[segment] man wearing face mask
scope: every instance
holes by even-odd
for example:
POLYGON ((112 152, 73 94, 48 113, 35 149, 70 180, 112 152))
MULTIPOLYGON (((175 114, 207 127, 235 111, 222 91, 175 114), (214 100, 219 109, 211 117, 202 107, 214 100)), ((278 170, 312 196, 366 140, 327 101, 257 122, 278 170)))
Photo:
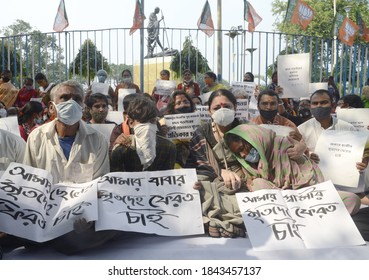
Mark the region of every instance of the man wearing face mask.
POLYGON ((169 140, 159 135, 158 136, 157 111, 154 101, 142 96, 132 99, 127 110, 128 125, 135 133, 129 137, 126 137, 124 142, 116 144, 113 148, 110 164, 111 168, 111 172, 120 171, 132 172, 165 170, 174 169, 176 154, 176 150, 175 145, 169 140))
POLYGON ((115 110, 118 110, 118 103, 119 91, 122 89, 134 89, 135 91, 135 93, 141 93, 139 86, 133 83, 133 80, 131 71, 128 69, 126 69, 122 71, 122 82, 115 87, 114 98, 115 110))
POLYGON ((275 91, 271 90, 264 90, 259 94, 258 99, 258 108, 260 115, 250 120, 251 123, 258 124, 271 124, 291 127, 295 130, 297 130, 296 125, 291 121, 286 118, 279 115, 278 112, 278 106, 281 101, 278 95, 275 91))
POLYGON ((319 158, 317 154, 314 153, 315 147, 317 143, 319 137, 322 132, 327 129, 330 130, 347 130, 356 131, 355 127, 351 124, 345 121, 338 119, 331 115, 333 104, 333 97, 327 90, 321 89, 316 91, 311 95, 310 100, 310 109, 313 117, 297 127, 302 136, 310 153, 310 158, 316 162, 319 162, 319 158))
POLYGON ((108 152, 108 145, 103 135, 91 127, 85 124, 81 119, 82 115, 83 95, 84 95, 82 86, 77 81, 66 81, 55 86, 52 90, 50 95, 51 99, 49 103, 49 112, 57 118, 37 128, 30 133, 27 144, 24 163, 31 166, 47 170, 52 174, 54 183, 63 182, 81 183, 90 181, 100 176, 104 175, 110 171, 108 152))

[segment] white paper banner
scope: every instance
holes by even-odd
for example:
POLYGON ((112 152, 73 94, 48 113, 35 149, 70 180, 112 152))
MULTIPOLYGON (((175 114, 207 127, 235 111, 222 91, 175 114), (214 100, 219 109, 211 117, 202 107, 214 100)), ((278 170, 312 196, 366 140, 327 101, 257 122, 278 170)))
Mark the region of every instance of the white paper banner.
POLYGON ((134 94, 136 93, 136 89, 119 89, 118 92, 118 111, 122 112, 124 111, 123 104, 124 97, 130 94, 134 94))
POLYGON ((0 118, 0 129, 6 130, 20 137, 20 133, 17 116, 9 116, 11 117, 0 118))
POLYGON ((276 135, 280 136, 284 136, 285 137, 290 135, 288 134, 292 131, 294 131, 294 129, 290 127, 278 125, 264 124, 262 124, 258 125, 268 129, 273 130, 276 134, 276 135))
POLYGON ((171 95, 176 88, 176 81, 172 80, 157 80, 156 83, 156 94, 160 95, 164 95, 168 96, 171 95))
POLYGON ((200 115, 198 112, 179 114, 164 115, 165 123, 168 128, 167 139, 188 139, 192 138, 194 132, 200 124, 200 115))
POLYGON ((336 109, 336 114, 338 119, 341 119, 350 123, 358 130, 363 131, 367 131, 369 126, 369 108, 352 108, 348 109, 344 108, 343 109, 339 108, 336 109))
POLYGON ((106 139, 109 144, 110 142, 110 138, 113 128, 114 130, 115 124, 107 124, 103 123, 105 124, 88 124, 92 127, 98 131, 103 134, 104 138, 106 139))
POLYGON ((239 96, 241 95, 245 97, 254 95, 255 93, 256 84, 253 82, 249 82, 233 81, 231 84, 232 93, 237 96, 239 96))

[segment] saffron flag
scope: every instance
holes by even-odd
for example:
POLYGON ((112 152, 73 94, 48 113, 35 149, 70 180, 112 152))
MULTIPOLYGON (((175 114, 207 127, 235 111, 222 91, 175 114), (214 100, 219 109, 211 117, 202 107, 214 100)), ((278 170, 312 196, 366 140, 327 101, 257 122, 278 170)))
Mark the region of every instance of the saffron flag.
POLYGON ((357 11, 356 14, 357 22, 356 20, 358 27, 359 25, 359 30, 358 32, 361 37, 364 41, 369 42, 369 30, 366 25, 362 18, 362 17, 359 11, 357 11))
POLYGON ((214 27, 212 19, 211 14, 210 6, 207 0, 204 6, 200 17, 197 24, 199 29, 205 33, 208 37, 211 37, 214 33, 214 27))
POLYGON ((357 25, 351 20, 347 17, 346 17, 343 22, 340 28, 339 27, 338 37, 342 42, 350 46, 353 46, 354 40, 357 33, 359 29, 359 26, 357 25))
POLYGON ((262 18, 257 14, 255 10, 252 6, 248 1, 244 0, 244 18, 248 23, 248 30, 249 32, 253 32, 258 24, 262 21, 262 18))
POLYGON ((292 15, 291 22, 292 23, 299 25, 304 30, 305 30, 312 20, 314 16, 314 10, 307 4, 301 0, 298 0, 293 13, 292 15))
POLYGON ((58 32, 62 32, 65 28, 69 26, 68 18, 66 12, 64 0, 61 0, 58 9, 57 14, 55 18, 53 29, 54 31, 58 32))
POLYGON ((142 28, 144 21, 146 18, 142 11, 142 8, 139 0, 136 1, 136 6, 133 20, 133 24, 130 30, 129 35, 131 35, 138 29, 142 28))

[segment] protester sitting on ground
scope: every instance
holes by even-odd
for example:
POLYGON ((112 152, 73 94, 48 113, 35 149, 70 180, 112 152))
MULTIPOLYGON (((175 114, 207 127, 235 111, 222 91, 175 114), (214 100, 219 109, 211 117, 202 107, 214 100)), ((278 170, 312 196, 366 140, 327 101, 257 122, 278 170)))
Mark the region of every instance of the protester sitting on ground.
POLYGON ((127 109, 127 122, 129 126, 134 132, 134 134, 124 138, 124 141, 114 146, 111 155, 110 165, 112 172, 119 171, 124 171, 129 172, 167 170, 174 169, 176 154, 176 150, 175 145, 169 140, 159 135, 158 136, 157 115, 157 110, 154 102, 143 96, 139 96, 131 100, 127 109))
POLYGON ((42 98, 42 104, 43 102, 44 106, 48 106, 48 104, 50 101, 50 96, 51 90, 56 84, 52 82, 50 84, 49 82, 45 75, 42 73, 37 73, 35 77, 35 80, 40 87, 39 86, 39 91, 38 96, 42 98))
POLYGON ((6 130, 0 129, 0 171, 5 171, 11 162, 23 163, 24 154, 26 146, 26 142, 22 138, 11 132, 6 130))
POLYGON ((202 93, 212 92, 212 91, 223 88, 227 88, 222 84, 217 82, 217 78, 216 74, 210 71, 208 72, 206 72, 204 76, 205 86, 202 90, 202 93))
POLYGON ((87 109, 91 117, 87 122, 87 123, 96 124, 116 124, 115 122, 107 120, 108 111, 108 100, 107 96, 101 93, 92 93, 94 94, 90 94, 86 101, 86 103, 87 109))
POLYGON ((33 84, 34 82, 32 78, 25 78, 24 83, 24 85, 18 92, 17 98, 14 104, 14 106, 20 110, 32 99, 30 98, 37 98, 38 96, 38 91, 35 89, 33 84))
POLYGON ((195 107, 196 105, 201 106, 203 105, 202 102, 201 98, 197 96, 194 96, 190 99, 192 99, 193 104, 194 102, 195 107))
POLYGON ((8 117, 14 116, 18 116, 18 109, 15 107, 10 107, 7 109, 7 113, 8 117))
POLYGON ((364 108, 365 106, 363 100, 358 95, 354 94, 349 94, 340 98, 339 100, 342 100, 342 103, 340 104, 337 103, 337 106, 341 108, 364 108))
MULTIPOLYGON (((160 110, 165 107, 167 106, 168 102, 170 96, 166 95, 161 95, 157 93, 157 89, 156 86, 155 86, 152 91, 152 95, 151 95, 154 99, 158 110, 160 110)), ((168 70, 164 69, 160 72, 160 79, 168 81, 170 78, 170 73, 168 70)))
MULTIPOLYGON (((205 227, 211 237, 230 237, 245 236, 245 231, 242 218, 240 214, 234 194, 239 191, 247 191, 245 174, 240 164, 230 151, 224 144, 223 138, 225 133, 242 123, 235 116, 237 101, 235 97, 229 90, 224 89, 220 89, 213 92, 209 98, 208 106, 212 121, 207 123, 203 123, 195 132, 190 142, 190 154, 185 168, 196 168, 199 182, 197 186, 201 189, 200 193, 202 202, 202 208, 205 227)), ((297 159, 301 157, 302 152, 295 157, 297 147, 291 147, 287 152, 289 156, 297 159)), ((296 141, 297 146, 302 145, 296 141)))
MULTIPOLYGON (((166 111, 164 115, 180 114, 193 113, 196 109, 191 97, 183 90, 174 91, 169 100, 168 105, 166 111)), ((173 142, 176 146, 177 155, 176 158, 176 163, 175 168, 181 168, 185 166, 189 153, 189 139, 174 139, 173 142)), ((166 126, 165 122, 164 116, 159 122, 164 132, 168 132, 167 124, 166 126)))
POLYGON ((249 191, 254 191, 262 189, 270 189, 274 188, 287 189, 297 189, 323 182, 324 178, 318 166, 311 160, 307 156, 303 155, 296 161, 290 159, 287 152, 288 148, 292 147, 294 143, 290 141, 287 137, 277 136, 274 131, 259 126, 244 124, 236 127, 225 134, 225 142, 235 157, 242 166, 247 174, 247 187, 249 191))
POLYGON ((26 141, 27 141, 28 137, 32 130, 33 130, 37 127, 43 123, 43 107, 41 103, 37 101, 29 101, 20 111, 18 115, 18 121, 20 133, 21 137, 26 141))
POLYGON ((8 108, 14 106, 14 104, 16 100, 18 92, 18 89, 13 85, 11 81, 12 77, 12 72, 6 69, 1 72, 1 81, 2 81, 0 85, 0 101, 4 103, 7 109, 8 108))
POLYGON ((85 96, 86 100, 92 94, 96 93, 100 93, 111 98, 113 108, 117 108, 116 107, 114 103, 115 98, 114 89, 107 83, 105 83, 106 80, 108 75, 106 71, 103 69, 99 69, 96 74, 97 78, 98 81, 91 84, 86 91, 86 95, 85 96))
POLYGON ((122 89, 130 89, 135 90, 135 92, 136 94, 141 93, 139 86, 134 83, 131 71, 128 69, 124 69, 121 74, 122 78, 121 83, 120 83, 116 86, 114 94, 114 98, 115 110, 118 110, 118 106, 119 90, 122 89))
POLYGON ((82 87, 78 82, 69 80, 56 85, 52 90, 50 97, 49 110, 51 114, 55 114, 56 118, 52 121, 33 130, 28 139, 25 156, 24 163, 31 166, 44 169, 50 172, 53 177, 54 183, 63 182, 81 183, 90 181, 109 172, 108 146, 103 135, 91 127, 84 123, 81 119, 84 92, 82 87))
MULTIPOLYGON (((246 82, 250 82, 254 83, 254 76, 251 72, 247 72, 244 74, 243 81, 246 82)), ((259 94, 259 85, 255 84, 255 88, 254 95, 256 99, 257 99, 257 98, 259 94)))
POLYGON ((179 90, 183 90, 192 97, 192 96, 197 95, 195 96, 200 96, 200 88, 198 84, 198 83, 193 80, 193 75, 191 71, 192 70, 187 69, 185 70, 184 70, 182 74, 183 76, 183 81, 177 85, 177 89, 179 90))

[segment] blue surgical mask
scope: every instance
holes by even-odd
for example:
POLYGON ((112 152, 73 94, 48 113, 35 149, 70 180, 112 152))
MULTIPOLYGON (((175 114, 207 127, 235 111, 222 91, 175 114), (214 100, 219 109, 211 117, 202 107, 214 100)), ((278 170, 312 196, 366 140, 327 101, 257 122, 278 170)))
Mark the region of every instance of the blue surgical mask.
POLYGON ((246 161, 250 163, 256 163, 260 160, 260 156, 258 152, 255 148, 251 148, 250 152, 248 154, 244 159, 246 161))

